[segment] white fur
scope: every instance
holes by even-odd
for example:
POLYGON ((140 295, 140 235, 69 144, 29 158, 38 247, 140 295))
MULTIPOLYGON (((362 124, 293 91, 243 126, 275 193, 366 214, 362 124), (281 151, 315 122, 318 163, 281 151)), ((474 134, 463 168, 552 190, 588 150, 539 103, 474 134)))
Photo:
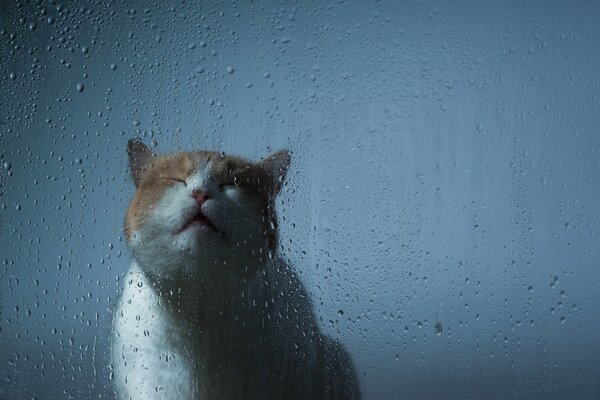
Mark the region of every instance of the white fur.
POLYGON ((114 374, 121 399, 192 399, 196 397, 196 385, 188 362, 181 353, 181 341, 186 335, 185 328, 165 310, 159 299, 154 293, 137 263, 133 262, 126 277, 126 283, 120 299, 114 321, 114 335, 112 352, 114 374))

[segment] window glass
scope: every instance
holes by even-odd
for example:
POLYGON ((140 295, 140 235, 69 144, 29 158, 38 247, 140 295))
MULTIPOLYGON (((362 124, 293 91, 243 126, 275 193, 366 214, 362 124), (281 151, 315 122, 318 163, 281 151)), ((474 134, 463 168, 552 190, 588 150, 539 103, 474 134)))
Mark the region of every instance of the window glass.
MULTIPOLYGON (((198 2, 184 1, 5 1, 0 4, 0 331, 0 398, 118 398, 113 355, 114 321, 123 289, 134 282, 128 270, 132 256, 122 224, 135 190, 127 154, 128 140, 137 138, 156 154, 205 149, 256 161, 287 148, 292 162, 274 204, 279 222, 277 252, 293 269, 312 304, 316 326, 350 356, 363 399, 591 399, 600 398, 600 256, 598 248, 600 188, 600 69, 600 5, 595 2, 513 2, 279 1, 198 2)), ((281 324, 281 337, 298 328, 281 324)), ((258 361, 246 360, 256 371, 266 367, 258 361)), ((290 342, 286 356, 302 353, 290 342)))

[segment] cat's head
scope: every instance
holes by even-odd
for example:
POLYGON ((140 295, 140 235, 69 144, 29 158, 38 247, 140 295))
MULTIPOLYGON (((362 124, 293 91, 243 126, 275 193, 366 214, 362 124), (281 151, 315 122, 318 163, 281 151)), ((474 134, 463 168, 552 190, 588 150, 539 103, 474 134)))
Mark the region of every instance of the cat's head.
POLYGON ((264 262, 276 252, 277 242, 277 224, 274 209, 274 199, 281 188, 290 162, 289 151, 280 151, 256 163, 240 158, 207 151, 187 152, 159 155, 155 154, 139 140, 129 140, 127 149, 131 172, 137 191, 128 209, 125 224, 127 242, 142 267, 152 274, 162 276, 170 274, 200 274, 234 267, 251 268, 264 262))

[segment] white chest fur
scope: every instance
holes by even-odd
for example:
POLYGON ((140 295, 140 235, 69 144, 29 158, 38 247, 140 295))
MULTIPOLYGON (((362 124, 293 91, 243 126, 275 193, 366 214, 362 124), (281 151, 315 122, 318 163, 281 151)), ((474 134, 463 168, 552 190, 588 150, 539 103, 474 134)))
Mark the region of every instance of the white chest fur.
POLYGON ((185 328, 171 317, 151 288, 149 283, 136 263, 132 263, 114 318, 113 359, 114 373, 119 393, 134 399, 196 399, 197 383, 188 361, 182 351, 187 333, 185 328))

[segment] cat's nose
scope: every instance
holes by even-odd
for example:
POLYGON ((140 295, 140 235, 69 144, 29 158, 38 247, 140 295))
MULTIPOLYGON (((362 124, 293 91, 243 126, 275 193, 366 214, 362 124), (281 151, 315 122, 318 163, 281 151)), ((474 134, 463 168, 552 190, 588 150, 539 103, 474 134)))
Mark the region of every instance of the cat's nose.
POLYGON ((192 192, 192 196, 196 201, 201 208, 204 203, 204 202, 210 198, 211 198, 211 196, 209 192, 200 190, 201 189, 194 189, 192 192))

